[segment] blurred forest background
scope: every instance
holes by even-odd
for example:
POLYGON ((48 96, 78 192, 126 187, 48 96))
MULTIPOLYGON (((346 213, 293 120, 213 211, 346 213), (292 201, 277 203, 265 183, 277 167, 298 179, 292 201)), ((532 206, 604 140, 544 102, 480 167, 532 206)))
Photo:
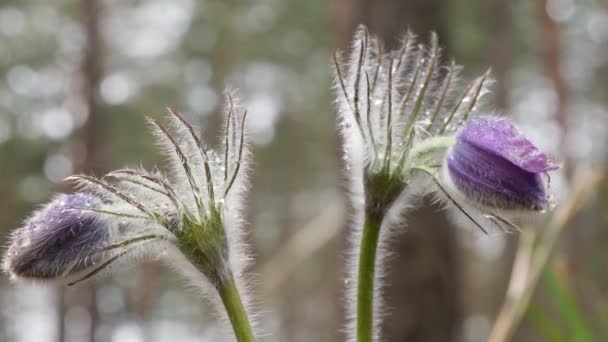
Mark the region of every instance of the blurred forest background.
MULTIPOLYGON (((347 48, 354 28, 362 22, 391 46, 408 27, 426 40, 431 30, 438 32, 446 61, 455 58, 468 78, 492 67, 495 80, 490 109, 510 115, 539 146, 565 164, 551 182, 558 203, 568 200, 569 184, 576 182, 576 168, 594 167, 605 173, 608 137, 608 3, 603 0, 275 0, 224 1, 218 0, 1 0, 0 5, 0 234, 4 238, 30 211, 57 191, 71 191, 61 180, 75 172, 102 174, 118 167, 164 165, 144 122, 144 114, 160 118, 170 106, 200 125, 206 141, 217 141, 223 85, 237 88, 248 110, 255 160, 247 217, 254 254, 255 292, 262 311, 261 319, 268 341, 301 342, 343 340, 342 269, 348 206, 341 188, 339 153, 330 77, 330 57, 335 48, 347 48)), ((386 320, 387 341, 485 341, 505 296, 519 234, 484 234, 451 226, 442 210, 428 203, 413 214, 406 232, 396 241, 387 295, 391 313, 386 320)), ((209 308, 178 278, 154 261, 77 288, 11 285, 5 276, 0 281, 0 341, 64 342, 216 341, 217 325, 209 308)), ((602 181, 564 230, 513 341, 608 341, 608 183, 602 181)))

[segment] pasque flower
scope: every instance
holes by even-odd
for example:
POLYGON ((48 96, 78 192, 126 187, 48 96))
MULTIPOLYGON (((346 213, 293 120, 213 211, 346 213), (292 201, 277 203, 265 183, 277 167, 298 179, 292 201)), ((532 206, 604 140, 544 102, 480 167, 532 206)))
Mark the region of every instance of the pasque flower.
POLYGON ((153 118, 147 118, 160 145, 169 157, 170 165, 169 178, 157 170, 122 169, 111 172, 101 178, 83 175, 69 177, 81 187, 81 193, 57 196, 13 234, 12 243, 5 257, 4 269, 18 279, 48 280, 53 279, 71 284, 89 278, 119 261, 131 260, 135 257, 160 257, 179 270, 198 286, 205 282, 219 294, 232 324, 238 341, 254 341, 253 334, 241 293, 243 289, 242 270, 247 259, 241 239, 241 196, 247 186, 245 174, 249 158, 244 126, 246 115, 236 104, 231 94, 227 93, 223 147, 220 151, 207 149, 193 127, 179 113, 169 110, 169 128, 153 118))
POLYGON ((335 84, 339 128, 344 142, 345 175, 349 182, 348 190, 353 196, 353 203, 361 214, 362 222, 354 220, 352 232, 353 250, 349 265, 348 298, 357 298, 357 302, 349 302, 348 312, 357 332, 348 339, 363 342, 381 340, 377 316, 381 316, 382 306, 380 274, 384 273, 382 260, 386 254, 386 242, 395 228, 404 226, 393 224, 403 218, 404 210, 413 206, 412 200, 421 194, 432 192, 465 215, 472 223, 485 232, 485 227, 475 218, 479 212, 501 228, 516 225, 499 215, 506 210, 541 210, 547 206, 547 198, 541 174, 554 168, 539 151, 514 128, 507 119, 477 118, 482 112, 481 101, 491 80, 488 72, 461 86, 458 76, 461 68, 454 63, 442 64, 436 35, 432 34, 429 45, 419 44, 412 33, 407 32, 396 49, 388 50, 362 26, 356 31, 350 54, 335 54, 335 84), (397 213, 392 220, 386 220, 390 213, 397 213))
POLYGON ((482 210, 519 211, 538 211, 546 209, 549 201, 542 175, 559 167, 549 161, 545 154, 532 144, 507 118, 489 117, 477 117, 469 120, 457 135, 455 145, 448 151, 444 165, 444 180, 454 192, 460 193, 464 199, 474 205, 480 206, 482 210))
POLYGON ((24 226, 13 233, 10 247, 6 254, 3 267, 15 278, 50 280, 72 279, 95 268, 96 265, 104 261, 104 255, 92 252, 109 244, 110 236, 107 220, 97 214, 80 210, 79 208, 88 208, 99 205, 100 201, 96 197, 86 194, 62 194, 57 196, 42 209, 38 211, 26 222, 24 226))
POLYGON ((470 116, 478 111, 480 100, 490 80, 487 72, 464 87, 459 86, 458 74, 461 68, 454 63, 441 65, 437 37, 432 34, 429 47, 418 43, 411 32, 405 34, 399 47, 394 50, 388 50, 362 26, 355 34, 351 54, 344 56, 336 53, 335 62, 338 120, 344 143, 345 174, 349 179, 349 190, 355 197, 353 203, 362 203, 363 222, 353 224, 352 236, 354 249, 350 267, 349 286, 350 296, 358 299, 348 310, 352 322, 356 324, 356 334, 350 335, 349 339, 364 342, 380 339, 377 317, 381 314, 381 282, 376 279, 376 273, 382 273, 385 246, 391 227, 385 227, 382 235, 380 229, 390 208, 400 205, 407 208, 409 195, 419 189, 418 184, 424 184, 421 174, 429 174, 439 183, 438 171, 446 151, 455 141, 449 136, 470 116))

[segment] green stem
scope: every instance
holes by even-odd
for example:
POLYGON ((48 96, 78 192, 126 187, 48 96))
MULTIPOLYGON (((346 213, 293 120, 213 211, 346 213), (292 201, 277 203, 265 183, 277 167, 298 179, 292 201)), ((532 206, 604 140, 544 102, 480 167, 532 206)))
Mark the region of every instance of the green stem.
POLYGON ((238 342, 255 342, 255 338, 251 327, 243 304, 237 288, 233 280, 230 280, 218 287, 218 291, 228 315, 236 337, 238 342))
POLYGON ((373 339, 373 324, 374 320, 373 316, 374 306, 373 302, 374 296, 374 284, 376 255, 381 223, 381 219, 366 215, 364 223, 361 242, 359 259, 357 303, 357 342, 371 342, 373 339))

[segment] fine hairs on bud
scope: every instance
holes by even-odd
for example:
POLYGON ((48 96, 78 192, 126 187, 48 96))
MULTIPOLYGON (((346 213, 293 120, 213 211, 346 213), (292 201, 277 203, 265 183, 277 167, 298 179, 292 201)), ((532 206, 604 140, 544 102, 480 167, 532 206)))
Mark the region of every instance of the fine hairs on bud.
POLYGON ((69 282, 81 276, 109 257, 103 253, 92 254, 91 251, 107 243, 110 239, 110 232, 107 222, 99 217, 80 211, 77 207, 88 207, 99 204, 99 199, 86 194, 75 194, 69 195, 61 194, 54 197, 51 202, 35 213, 27 220, 22 228, 14 231, 10 239, 10 246, 4 258, 3 268, 13 279, 58 282, 69 282))
MULTIPOLYGON (((212 302, 221 307, 219 292, 226 287, 236 287, 236 298, 244 305, 247 317, 251 318, 247 282, 244 276, 249 258, 243 239, 242 201, 248 186, 246 174, 251 160, 245 127, 247 113, 240 106, 232 91, 225 91, 224 126, 220 150, 208 149, 194 127, 188 123, 182 115, 169 109, 166 124, 152 118, 147 119, 159 145, 169 160, 168 177, 156 169, 149 172, 143 169, 123 169, 112 171, 101 178, 85 175, 77 175, 67 178, 79 185, 79 194, 59 195, 35 214, 13 233, 10 246, 4 258, 4 270, 16 279, 51 281, 74 284, 100 274, 118 263, 122 264, 146 257, 159 258, 182 274, 212 302)), ((218 311, 227 319, 224 309, 218 311)))
POLYGON ((405 213, 416 205, 417 199, 433 184, 429 179, 438 179, 439 171, 428 167, 441 164, 446 151, 452 143, 451 136, 469 117, 478 114, 482 96, 488 92, 487 88, 491 81, 488 72, 462 86, 459 79, 461 67, 452 62, 445 65, 441 63, 439 44, 435 34, 431 34, 428 45, 420 44, 412 32, 406 32, 396 50, 388 50, 362 26, 355 33, 351 50, 348 54, 335 53, 334 60, 336 102, 338 118, 338 127, 344 144, 343 155, 349 195, 355 212, 351 220, 350 242, 352 246, 347 259, 347 299, 348 340, 356 340, 358 276, 364 220, 371 217, 381 222, 381 226, 375 259, 375 268, 373 312, 373 339, 381 340, 379 322, 385 313, 381 295, 389 242, 405 225, 405 213))

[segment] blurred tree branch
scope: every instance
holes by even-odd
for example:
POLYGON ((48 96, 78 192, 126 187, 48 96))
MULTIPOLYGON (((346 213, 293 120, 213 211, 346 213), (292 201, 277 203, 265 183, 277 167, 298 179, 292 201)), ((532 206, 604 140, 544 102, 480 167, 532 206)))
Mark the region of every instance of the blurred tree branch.
POLYGON ((555 116, 561 130, 561 151, 564 158, 564 169, 569 180, 572 175, 572 166, 567 157, 566 140, 568 129, 568 88, 565 80, 562 74, 562 56, 560 40, 560 29, 559 25, 551 16, 548 10, 549 0, 539 0, 539 10, 541 21, 542 39, 543 43, 541 55, 546 74, 552 84, 557 100, 555 116))
POLYGON ((504 303, 499 312, 487 342, 507 342, 514 333, 527 309, 543 269, 550 257, 552 251, 565 227, 573 220, 582 207, 586 204, 604 175, 601 170, 577 170, 575 179, 580 180, 574 185, 567 202, 562 205, 552 216, 545 228, 537 227, 528 227, 523 230, 521 237, 504 303))
POLYGON ((264 286, 266 294, 276 291, 287 278, 292 274, 297 271, 300 264, 309 258, 314 256, 318 251, 340 233, 342 227, 343 209, 341 205, 334 203, 329 203, 316 218, 299 229, 295 229, 296 233, 286 240, 276 254, 261 267, 261 279, 264 279, 264 286))

